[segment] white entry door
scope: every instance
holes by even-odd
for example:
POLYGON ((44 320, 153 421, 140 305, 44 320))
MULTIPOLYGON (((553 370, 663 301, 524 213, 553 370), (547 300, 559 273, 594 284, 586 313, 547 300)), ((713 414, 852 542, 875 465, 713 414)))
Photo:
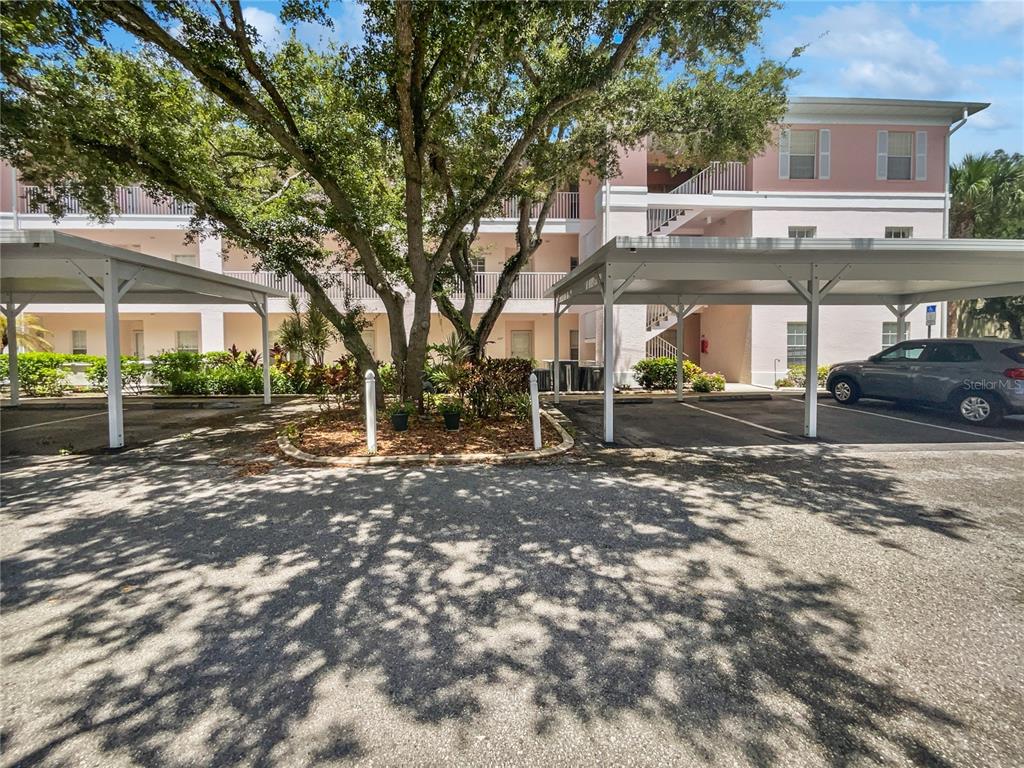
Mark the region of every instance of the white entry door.
POLYGON ((511 356, 516 358, 529 359, 533 359, 533 332, 528 330, 513 330, 511 333, 511 356))

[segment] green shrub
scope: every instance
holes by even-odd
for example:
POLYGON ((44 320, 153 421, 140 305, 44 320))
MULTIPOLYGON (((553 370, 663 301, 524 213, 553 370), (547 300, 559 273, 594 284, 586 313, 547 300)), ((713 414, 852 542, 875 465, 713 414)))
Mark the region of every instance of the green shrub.
MULTIPOLYGON (((122 389, 130 393, 138 395, 142 393, 146 370, 145 365, 132 356, 121 356, 121 369, 122 389)), ((97 357, 86 370, 85 374, 92 387, 100 391, 106 391, 107 385, 107 366, 105 358, 97 357)))
POLYGON ((261 368, 231 363, 211 367, 205 372, 210 394, 225 395, 248 395, 262 392, 263 386, 261 368))
POLYGON ((19 364, 19 388, 31 396, 40 397, 58 397, 68 392, 70 388, 68 384, 68 372, 61 368, 29 366, 23 371, 19 364))
MULTIPOLYGON (((806 387, 806 365, 793 365, 788 368, 787 375, 783 378, 776 380, 776 387, 806 387)), ((831 365, 822 365, 817 368, 818 387, 824 387, 831 365)))
POLYGON ((478 417, 491 417, 514 410, 516 397, 529 393, 529 378, 533 369, 532 361, 518 358, 486 358, 472 364, 465 380, 464 387, 471 408, 478 417))
POLYGON ((701 372, 694 377, 691 383, 693 391, 705 393, 715 391, 721 391, 725 389, 725 377, 719 373, 709 373, 701 372))
POLYGON ((637 380, 641 387, 647 390, 660 389, 673 389, 676 384, 676 372, 677 360, 672 357, 658 357, 639 360, 632 366, 637 380))

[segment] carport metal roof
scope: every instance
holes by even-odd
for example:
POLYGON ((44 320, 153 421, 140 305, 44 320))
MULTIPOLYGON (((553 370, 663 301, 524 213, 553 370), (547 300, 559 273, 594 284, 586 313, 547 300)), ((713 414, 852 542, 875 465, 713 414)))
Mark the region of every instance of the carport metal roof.
POLYGON ((104 304, 107 375, 109 443, 111 448, 123 448, 124 440, 120 351, 119 305, 124 304, 210 304, 236 303, 250 305, 261 318, 264 402, 270 404, 269 337, 267 298, 287 295, 280 290, 52 230, 0 230, 0 297, 8 328, 11 405, 18 405, 18 380, 16 318, 30 303, 104 304))
POLYGON ((820 300, 822 304, 892 305, 1024 294, 1024 240, 998 240, 718 238, 686 237, 619 237, 607 243, 548 291, 548 296, 557 297, 563 305, 603 304, 601 282, 605 268, 618 285, 614 304, 804 304, 806 300, 791 283, 808 279, 813 264, 818 278, 833 285, 820 300))
POLYGON ((108 262, 116 262, 122 285, 119 301, 123 304, 162 304, 259 303, 265 296, 282 297, 287 295, 280 290, 145 254, 52 230, 0 230, 0 247, 3 257, 0 263, 0 294, 6 302, 12 295, 16 301, 38 303, 77 303, 96 304, 103 300, 99 294, 108 262))
MULTIPOLYGON (((677 313, 677 391, 682 396, 682 319, 696 304, 804 304, 807 308, 807 370, 817 370, 819 306, 824 305, 887 305, 896 317, 899 339, 905 338, 905 317, 918 303, 1024 294, 1024 240, 749 238, 653 237, 620 237, 610 240, 546 293, 554 299, 554 358, 558 359, 558 319, 570 305, 604 305, 603 349, 614 349, 613 307, 617 304, 666 304, 677 313)), ((604 364, 604 440, 614 442, 612 365, 604 364)), ((817 437, 816 377, 808 375, 805 396, 805 435, 817 437)), ((559 400, 559 365, 554 366, 554 400, 559 400)))

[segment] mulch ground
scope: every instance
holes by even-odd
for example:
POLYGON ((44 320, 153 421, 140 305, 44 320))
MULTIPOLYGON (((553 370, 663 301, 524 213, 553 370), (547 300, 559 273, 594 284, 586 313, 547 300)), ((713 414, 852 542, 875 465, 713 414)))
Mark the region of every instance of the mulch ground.
MULTIPOLYGON (((529 421, 522 421, 506 416, 488 420, 470 419, 464 416, 459 431, 446 431, 441 417, 436 415, 416 416, 412 415, 408 431, 396 432, 388 419, 380 418, 377 429, 378 455, 481 453, 511 453, 533 449, 532 427, 529 421)), ((299 448, 311 454, 328 456, 367 456, 364 416, 361 411, 351 410, 323 414, 299 427, 300 437, 292 442, 299 448)), ((541 420, 543 447, 558 445, 562 441, 559 433, 547 420, 541 420)))

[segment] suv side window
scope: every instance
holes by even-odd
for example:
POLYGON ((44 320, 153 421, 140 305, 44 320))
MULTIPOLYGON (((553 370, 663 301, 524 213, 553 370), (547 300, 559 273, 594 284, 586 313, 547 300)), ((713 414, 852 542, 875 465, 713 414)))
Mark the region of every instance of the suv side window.
POLYGON ((923 342, 906 342, 889 349, 879 355, 878 360, 886 362, 915 361, 921 357, 927 345, 923 342))
POLYGON ((930 344, 926 362, 933 363, 965 363, 980 360, 981 356, 972 344, 960 342, 942 342, 930 344))

